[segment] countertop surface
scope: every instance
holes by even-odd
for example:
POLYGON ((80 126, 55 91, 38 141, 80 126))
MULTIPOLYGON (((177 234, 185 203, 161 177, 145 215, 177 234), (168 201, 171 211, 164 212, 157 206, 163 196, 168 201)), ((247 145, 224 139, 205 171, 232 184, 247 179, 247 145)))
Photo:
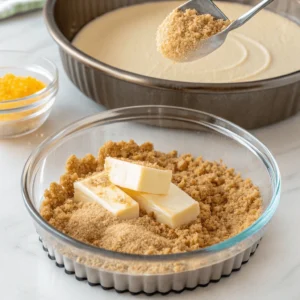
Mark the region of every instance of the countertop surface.
MULTIPOLYGON (((19 139, 0 141, 0 197, 1 201, 0 218, 0 299, 10 300, 87 299, 148 299, 145 295, 132 296, 128 293, 118 294, 113 290, 105 291, 98 287, 91 287, 85 282, 77 282, 73 276, 66 275, 63 270, 56 267, 54 262, 48 259, 39 242, 31 220, 24 206, 21 194, 20 179, 23 166, 31 151, 49 135, 59 130, 67 124, 85 116, 105 109, 95 104, 74 87, 63 71, 57 47, 48 34, 43 22, 41 12, 35 12, 16 17, 0 22, 0 50, 26 50, 34 53, 38 56, 46 56, 56 63, 60 72, 60 90, 52 112, 48 120, 38 131, 19 139)), ((253 131, 256 136, 267 145, 277 159, 283 178, 283 189, 281 201, 277 212, 257 252, 241 270, 215 284, 178 294, 171 293, 163 298, 181 299, 185 297, 189 299, 214 300, 225 299, 238 300, 262 299, 267 300, 300 300, 300 250, 300 235, 297 231, 300 227, 300 158, 300 114, 290 119, 273 126, 253 131)), ((156 295, 150 299, 159 299, 163 297, 156 295)))

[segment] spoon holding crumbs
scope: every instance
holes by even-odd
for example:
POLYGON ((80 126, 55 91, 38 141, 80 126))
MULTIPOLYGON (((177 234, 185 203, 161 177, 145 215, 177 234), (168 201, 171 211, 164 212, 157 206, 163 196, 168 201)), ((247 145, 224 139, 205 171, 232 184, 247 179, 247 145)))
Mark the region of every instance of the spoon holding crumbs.
POLYGON ((262 9, 275 0, 263 0, 235 21, 230 21, 222 11, 214 4, 212 0, 190 0, 177 8, 172 12, 167 17, 159 27, 156 38, 158 51, 167 58, 177 62, 187 62, 201 59, 219 48, 224 43, 229 32, 243 25, 262 9))

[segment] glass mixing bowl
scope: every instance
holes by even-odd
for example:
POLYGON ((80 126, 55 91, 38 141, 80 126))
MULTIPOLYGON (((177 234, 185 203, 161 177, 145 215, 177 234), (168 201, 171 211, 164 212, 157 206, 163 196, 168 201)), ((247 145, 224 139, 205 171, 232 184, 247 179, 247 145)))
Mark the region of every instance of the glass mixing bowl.
POLYGON ((47 140, 33 152, 25 165, 22 177, 22 187, 25 204, 33 220, 44 247, 49 253, 49 257, 56 260, 57 265, 64 268, 68 274, 74 273, 79 280, 87 279, 91 285, 101 284, 103 288, 114 288, 119 291, 129 291, 133 293, 145 292, 150 294, 156 292, 167 293, 172 290, 180 291, 186 288, 192 289, 199 285, 206 285, 211 281, 219 280, 223 276, 229 276, 232 271, 239 269, 255 250, 263 235, 265 227, 272 217, 277 207, 280 196, 281 180, 277 164, 268 149, 251 134, 231 123, 215 116, 198 111, 184 108, 161 106, 140 106, 107 111, 81 120, 67 127, 47 140), (157 150, 168 152, 175 149, 180 153, 190 153, 196 156, 200 155, 209 160, 223 160, 226 164, 242 174, 244 178, 249 177, 260 189, 263 199, 263 213, 257 221, 241 233, 227 240, 209 247, 191 252, 166 255, 137 255, 120 253, 94 247, 78 241, 58 231, 47 223, 39 214, 39 210, 44 191, 52 181, 57 181, 64 172, 64 165, 71 153, 81 157, 88 153, 97 154, 99 148, 109 140, 118 141, 132 139, 139 143, 151 141, 157 150))

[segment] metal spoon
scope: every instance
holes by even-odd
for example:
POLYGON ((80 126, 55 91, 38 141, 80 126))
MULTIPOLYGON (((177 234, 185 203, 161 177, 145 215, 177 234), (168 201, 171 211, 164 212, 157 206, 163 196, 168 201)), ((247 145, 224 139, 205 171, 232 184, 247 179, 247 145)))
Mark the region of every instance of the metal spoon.
MULTIPOLYGON (((248 21, 262 9, 275 0, 263 0, 251 9, 246 13, 230 24, 227 28, 215 35, 214 35, 207 39, 201 41, 197 49, 189 54, 185 61, 191 61, 200 59, 216 50, 224 43, 227 36, 229 32, 240 27, 248 21)), ((195 9, 198 13, 203 14, 209 14, 218 19, 228 20, 225 14, 210 0, 191 0, 178 7, 178 9, 183 11, 187 9, 195 9)))

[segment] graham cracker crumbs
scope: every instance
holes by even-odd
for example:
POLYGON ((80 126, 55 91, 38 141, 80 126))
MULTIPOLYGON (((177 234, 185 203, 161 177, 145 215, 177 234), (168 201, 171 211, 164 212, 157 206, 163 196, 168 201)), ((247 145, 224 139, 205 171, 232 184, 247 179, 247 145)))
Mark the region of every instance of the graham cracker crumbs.
POLYGON ((208 38, 220 32, 230 25, 231 21, 230 20, 216 19, 212 15, 208 14, 199 15, 195 9, 187 9, 183 11, 176 9, 167 17, 159 27, 157 33, 157 47, 159 52, 165 56, 165 57, 175 61, 181 61, 187 58, 188 54, 193 51, 196 50, 199 45, 200 41, 208 38))
POLYGON ((41 209, 41 214, 46 221, 57 229, 70 236, 85 243, 114 251, 138 254, 165 254, 191 251, 221 242, 239 233, 251 225, 262 214, 262 201, 259 190, 249 179, 244 180, 232 169, 227 168, 222 162, 214 162, 206 161, 199 157, 195 158, 189 154, 178 156, 177 152, 164 153, 155 151, 151 143, 146 143, 139 146, 133 141, 123 142, 109 142, 99 149, 98 158, 88 155, 81 160, 72 155, 68 160, 66 166, 66 172, 61 178, 59 183, 52 183, 45 193, 41 209), (141 211, 139 219, 121 220, 115 217, 98 203, 90 202, 77 202, 72 198, 74 193, 72 182, 85 177, 94 172, 103 170, 105 158, 109 156, 156 164, 161 168, 173 170, 173 182, 197 201, 200 207, 200 214, 196 220, 189 224, 172 230, 167 225, 156 222, 154 216, 141 211))

